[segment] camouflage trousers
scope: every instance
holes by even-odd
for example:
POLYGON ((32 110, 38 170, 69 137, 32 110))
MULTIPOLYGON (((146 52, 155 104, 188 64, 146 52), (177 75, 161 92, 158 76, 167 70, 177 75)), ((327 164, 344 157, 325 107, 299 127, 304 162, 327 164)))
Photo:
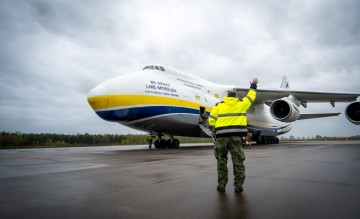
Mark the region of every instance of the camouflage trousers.
POLYGON ((217 160, 218 181, 218 185, 225 187, 228 181, 228 174, 227 161, 228 157, 227 156, 229 150, 230 152, 233 164, 234 182, 234 187, 239 186, 244 184, 245 178, 245 167, 243 163, 245 159, 245 155, 242 147, 244 142, 242 138, 237 136, 227 137, 217 138, 216 140, 214 153, 217 160))

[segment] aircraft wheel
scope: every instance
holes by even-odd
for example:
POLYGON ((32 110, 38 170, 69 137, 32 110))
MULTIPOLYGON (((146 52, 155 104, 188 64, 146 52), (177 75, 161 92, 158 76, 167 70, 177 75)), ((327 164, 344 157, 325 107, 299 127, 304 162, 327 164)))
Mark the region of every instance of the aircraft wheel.
POLYGON ((268 138, 267 137, 263 137, 264 142, 263 140, 263 142, 265 145, 268 144, 268 138))
POLYGON ((166 147, 169 148, 173 148, 172 143, 172 139, 168 139, 166 142, 166 147))
POLYGON ((157 149, 161 148, 160 144, 160 140, 155 140, 154 145, 156 149, 157 149))
POLYGON ((266 144, 265 137, 263 136, 261 136, 261 142, 260 140, 261 144, 266 144))
POLYGON ((162 139, 160 139, 160 148, 166 148, 166 140, 162 139))
POLYGON ((175 148, 179 148, 180 144, 179 140, 177 139, 173 139, 172 142, 172 147, 175 148))

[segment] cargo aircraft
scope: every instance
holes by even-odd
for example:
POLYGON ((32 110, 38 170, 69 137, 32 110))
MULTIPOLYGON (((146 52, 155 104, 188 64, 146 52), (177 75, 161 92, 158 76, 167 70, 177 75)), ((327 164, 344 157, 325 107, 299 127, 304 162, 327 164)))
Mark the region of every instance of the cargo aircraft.
MULTIPOLYGON (((247 95, 248 87, 243 88, 230 85, 216 84, 195 76, 167 66, 157 64, 145 66, 142 70, 113 78, 102 83, 93 88, 88 95, 88 102, 98 116, 107 121, 116 122, 128 127, 159 136, 155 143, 156 148, 178 148, 181 142, 173 136, 206 137, 214 137, 208 127, 206 118, 210 114, 212 107, 231 91, 235 91, 239 99, 247 95), (162 139, 167 135, 169 139, 162 139)), ((279 89, 274 90, 264 89, 258 89, 256 99, 251 107, 247 112, 248 130, 253 134, 253 140, 260 144, 273 144, 279 142, 278 136, 291 131, 292 123, 298 120, 333 116, 337 116, 341 113, 328 113, 302 114, 299 109, 301 106, 307 108, 307 103, 322 102, 328 102, 334 107, 336 102, 349 102, 345 110, 346 118, 356 125, 360 125, 360 93, 317 92, 303 91, 296 91, 289 89, 289 84, 285 76, 279 89)))

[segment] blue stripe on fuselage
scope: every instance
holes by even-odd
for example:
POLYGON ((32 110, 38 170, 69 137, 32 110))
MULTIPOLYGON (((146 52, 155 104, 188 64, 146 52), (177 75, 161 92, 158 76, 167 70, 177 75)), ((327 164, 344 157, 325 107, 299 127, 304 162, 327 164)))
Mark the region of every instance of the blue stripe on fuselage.
POLYGON ((96 112, 98 116, 105 120, 109 121, 122 122, 128 122, 141 119, 167 114, 176 114, 180 113, 195 114, 199 114, 199 110, 190 108, 171 106, 147 106, 145 107, 137 107, 121 109, 110 110, 102 111, 98 111, 96 112))

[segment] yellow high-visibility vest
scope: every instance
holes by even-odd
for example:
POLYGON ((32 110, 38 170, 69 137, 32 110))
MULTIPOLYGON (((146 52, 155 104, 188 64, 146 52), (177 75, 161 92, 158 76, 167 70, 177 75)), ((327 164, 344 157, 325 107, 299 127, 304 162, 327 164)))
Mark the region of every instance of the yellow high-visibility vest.
POLYGON ((148 134, 147 139, 147 141, 152 140, 156 137, 151 134, 148 134))
POLYGON ((246 97, 241 100, 235 97, 231 97, 225 96, 223 101, 217 104, 212 110, 210 114, 209 122, 210 126, 215 127, 216 131, 216 137, 229 136, 246 136, 247 132, 247 122, 246 113, 256 98, 256 89, 250 89, 246 97))

